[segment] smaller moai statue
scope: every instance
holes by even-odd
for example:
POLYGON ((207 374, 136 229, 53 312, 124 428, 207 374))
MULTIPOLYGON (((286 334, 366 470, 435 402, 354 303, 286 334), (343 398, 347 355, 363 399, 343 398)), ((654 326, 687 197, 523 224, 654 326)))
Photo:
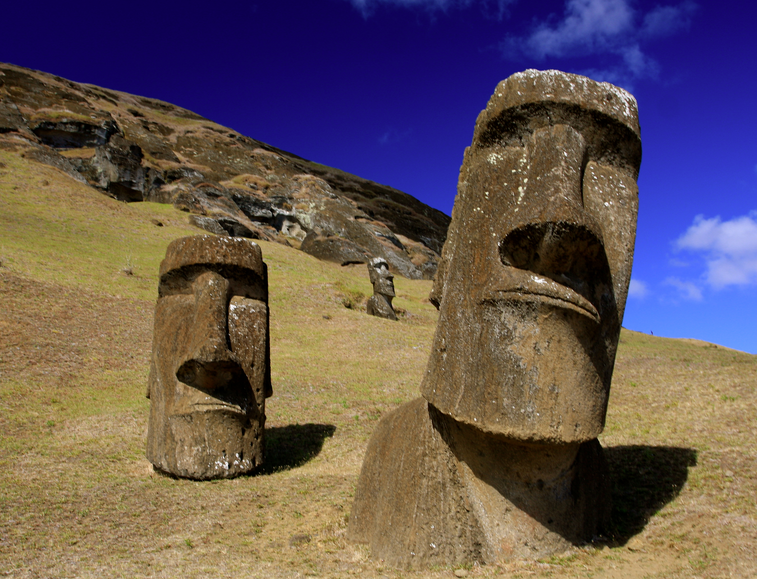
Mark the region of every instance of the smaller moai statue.
POLYGON ((265 399, 271 395, 267 268, 258 245, 246 239, 203 235, 180 238, 170 244, 160 267, 159 295, 155 309, 153 343, 147 395, 151 402, 147 444, 147 458, 158 470, 180 477, 201 480, 233 477, 254 471, 263 463, 264 445, 265 399))
POLYGON ((394 276, 390 273, 387 261, 381 257, 374 257, 368 264, 368 268, 370 280, 373 286, 374 294, 367 302, 367 314, 396 321, 397 317, 392 305, 392 299, 396 296, 393 282, 394 276))

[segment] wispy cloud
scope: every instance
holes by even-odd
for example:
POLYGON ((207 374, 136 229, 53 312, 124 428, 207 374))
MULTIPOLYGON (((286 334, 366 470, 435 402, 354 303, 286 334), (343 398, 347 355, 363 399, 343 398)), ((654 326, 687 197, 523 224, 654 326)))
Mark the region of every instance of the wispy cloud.
POLYGON ((678 297, 690 301, 703 301, 703 295, 701 290, 695 283, 688 281, 684 281, 676 277, 669 277, 664 280, 664 285, 670 286, 676 289, 678 293, 678 297))
POLYGON ((411 128, 403 131, 400 131, 393 127, 390 127, 383 133, 379 136, 378 141, 380 145, 391 145, 402 141, 409 137, 412 132, 411 128))
POLYGON ((642 15, 633 9, 631 0, 566 0, 564 15, 560 17, 553 16, 535 26, 530 33, 524 36, 508 38, 502 45, 504 54, 512 59, 526 57, 541 60, 548 58, 565 58, 585 56, 609 55, 615 61, 609 67, 580 71, 598 80, 604 80, 630 88, 634 81, 643 78, 656 78, 659 73, 659 66, 642 48, 643 44, 655 38, 671 35, 688 26, 697 5, 689 1, 676 5, 658 7, 642 15))
MULTIPOLYGON (((552 14, 544 18, 539 12, 541 5, 533 1, 535 19, 530 31, 523 35, 508 36, 500 44, 504 57, 517 60, 539 60, 592 56, 608 57, 601 68, 590 68, 576 71, 598 80, 612 82, 630 89, 635 81, 644 78, 656 78, 659 74, 659 64, 647 54, 645 46, 655 39, 672 35, 688 27, 698 6, 691 0, 683 0, 676 4, 656 7, 646 12, 634 9, 634 0, 565 0, 563 15, 552 14)), ((501 19, 507 14, 507 8, 519 0, 347 0, 367 19, 382 6, 393 6, 426 11, 430 14, 447 13, 455 9, 479 8, 487 17, 501 19)))
POLYGON ((694 2, 688 1, 676 6, 658 6, 644 16, 643 23, 641 29, 641 35, 648 38, 661 37, 667 36, 689 27, 692 16, 696 12, 697 6, 694 2))
POLYGON ((593 52, 606 50, 619 35, 624 35, 630 32, 633 26, 633 11, 625 0, 567 0, 564 19, 553 26, 542 22, 525 40, 524 51, 539 59, 551 56, 561 57, 580 52, 593 52))
POLYGON ((701 214, 695 218, 693 223, 675 243, 677 250, 686 250, 700 254, 704 259, 706 266, 705 281, 716 290, 731 286, 757 285, 757 211, 753 211, 746 215, 722 222, 721 217, 705 218, 701 214))
POLYGON ((478 6, 489 16, 493 16, 501 19, 507 6, 518 0, 347 0, 366 18, 370 17, 380 6, 394 6, 412 9, 422 9, 430 13, 445 12, 457 8, 467 8, 473 6, 478 6))
POLYGON ((648 286, 645 282, 635 279, 631 279, 629 285, 628 296, 631 298, 642 299, 648 296, 650 292, 648 286))

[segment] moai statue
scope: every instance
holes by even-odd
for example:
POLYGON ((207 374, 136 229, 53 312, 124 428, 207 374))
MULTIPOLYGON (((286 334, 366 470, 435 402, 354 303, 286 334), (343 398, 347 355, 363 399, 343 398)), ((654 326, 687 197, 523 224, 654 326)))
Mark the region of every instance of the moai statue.
POLYGON ((476 123, 472 144, 465 153, 452 220, 431 297, 441 312, 420 397, 383 418, 369 442, 350 519, 348 538, 369 544, 373 556, 402 567, 501 561, 511 558, 542 558, 594 537, 609 520, 608 470, 597 436, 603 429, 614 361, 631 272, 638 202, 637 176, 642 158, 636 99, 613 85, 561 72, 528 70, 502 81, 476 123))
POLYGON ((370 280, 373 285, 374 295, 367 301, 367 314, 375 316, 385 318, 392 320, 398 320, 392 305, 392 300, 395 296, 395 291, 393 283, 394 278, 389 270, 387 261, 381 257, 374 257, 368 264, 368 268, 370 280))
POLYGON ((160 267, 159 295, 155 310, 153 344, 147 395, 151 401, 146 457, 158 469, 176 476, 194 479, 228 478, 253 471, 263 463, 264 447, 265 399, 271 396, 267 268, 258 245, 246 239, 206 236, 181 237, 170 244, 160 267))

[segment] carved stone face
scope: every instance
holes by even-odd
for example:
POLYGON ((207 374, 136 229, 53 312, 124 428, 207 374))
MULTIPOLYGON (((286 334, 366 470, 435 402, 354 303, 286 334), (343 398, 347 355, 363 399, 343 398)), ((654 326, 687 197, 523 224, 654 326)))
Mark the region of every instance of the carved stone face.
POLYGON ((148 437, 148 457, 155 466, 177 476, 199 479, 234 476, 252 470, 262 463, 266 397, 271 396, 266 268, 257 245, 244 239, 204 236, 179 239, 170 245, 161 267, 159 296, 155 311, 153 348, 149 387, 151 410, 148 437))
POLYGON ((394 276, 390 273, 387 262, 381 258, 373 258, 369 264, 369 274, 370 280, 373 285, 374 293, 383 295, 389 297, 395 297, 395 289, 393 283, 394 276))
POLYGON ((578 442, 594 439, 603 428, 614 360, 631 271, 638 201, 637 180, 641 151, 635 99, 623 90, 579 76, 551 71, 542 72, 529 70, 502 81, 477 121, 472 146, 466 150, 451 224, 432 298, 441 299, 440 316, 422 394, 442 412, 460 421, 522 441, 578 442))

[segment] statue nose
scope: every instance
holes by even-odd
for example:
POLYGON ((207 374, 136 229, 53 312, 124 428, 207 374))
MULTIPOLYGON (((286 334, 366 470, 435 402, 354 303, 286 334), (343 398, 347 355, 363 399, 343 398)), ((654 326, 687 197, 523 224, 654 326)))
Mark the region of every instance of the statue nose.
POLYGON ((576 226, 589 226, 583 203, 583 178, 587 146, 581 133, 570 126, 561 124, 536 129, 532 135, 529 151, 527 178, 524 183, 525 201, 533 207, 539 207, 540 214, 537 220, 543 222, 570 223, 576 226))
POLYGON ((521 224, 506 233, 499 243, 500 259, 504 265, 530 271, 549 278, 572 289, 593 303, 598 301, 594 287, 599 283, 607 285, 609 278, 609 267, 604 247, 602 231, 598 221, 584 205, 583 194, 583 179, 588 156, 587 145, 582 134, 569 125, 560 124, 534 129, 528 149, 528 168, 519 193, 525 209, 519 213, 521 224))
POLYGON ((188 385, 207 390, 222 388, 245 375, 234 353, 229 349, 228 334, 228 313, 229 281, 216 272, 206 272, 199 276, 193 283, 195 298, 195 309, 188 356, 181 362, 176 373, 177 378, 188 385))

